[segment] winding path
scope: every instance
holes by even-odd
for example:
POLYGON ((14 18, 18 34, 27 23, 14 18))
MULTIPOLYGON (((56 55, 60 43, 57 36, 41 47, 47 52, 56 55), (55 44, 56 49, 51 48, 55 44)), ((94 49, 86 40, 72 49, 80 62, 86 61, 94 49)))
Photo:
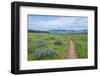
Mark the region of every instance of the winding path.
POLYGON ((73 41, 71 40, 70 40, 68 53, 67 54, 66 58, 69 59, 78 59, 78 57, 75 49, 75 45, 73 41))

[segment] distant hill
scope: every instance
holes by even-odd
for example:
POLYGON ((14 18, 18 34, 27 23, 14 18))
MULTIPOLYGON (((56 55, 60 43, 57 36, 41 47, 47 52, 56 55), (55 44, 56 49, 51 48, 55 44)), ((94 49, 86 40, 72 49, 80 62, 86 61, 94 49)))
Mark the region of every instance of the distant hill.
POLYGON ((42 31, 32 30, 28 30, 28 32, 41 33, 54 33, 61 34, 59 33, 64 34, 87 34, 88 32, 88 30, 59 30, 53 29, 55 30, 42 31))
POLYGON ((47 31, 42 31, 32 30, 28 30, 28 32, 40 33, 50 33, 47 31))
POLYGON ((88 30, 50 30, 47 32, 52 33, 61 33, 74 34, 87 34, 88 30))

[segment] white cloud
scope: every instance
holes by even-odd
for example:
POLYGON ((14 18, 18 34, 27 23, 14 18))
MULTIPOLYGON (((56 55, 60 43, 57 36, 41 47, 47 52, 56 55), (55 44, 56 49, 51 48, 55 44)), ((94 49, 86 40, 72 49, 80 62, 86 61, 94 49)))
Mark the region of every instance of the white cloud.
POLYGON ((29 29, 33 29, 42 30, 55 29, 65 29, 78 28, 86 28, 87 24, 86 20, 87 22, 87 19, 82 17, 81 18, 75 17, 55 17, 57 18, 53 18, 46 20, 39 18, 41 19, 31 19, 29 22, 29 26, 28 24, 29 28, 29 29))

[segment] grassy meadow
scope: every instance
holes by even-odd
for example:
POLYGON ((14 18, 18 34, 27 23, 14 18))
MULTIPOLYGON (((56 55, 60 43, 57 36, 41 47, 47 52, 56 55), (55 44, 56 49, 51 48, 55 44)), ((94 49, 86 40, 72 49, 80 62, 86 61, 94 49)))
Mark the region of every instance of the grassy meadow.
POLYGON ((67 54, 69 47, 70 38, 71 39, 71 41, 72 39, 75 44, 75 49, 77 53, 79 58, 86 58, 88 57, 87 42, 87 35, 83 34, 62 34, 46 33, 42 33, 28 32, 28 59, 29 61, 36 60, 50 60, 61 59, 65 59, 65 57, 67 54))
POLYGON ((72 35, 72 38, 75 44, 76 51, 78 55, 79 58, 87 58, 88 56, 88 42, 87 35, 83 35, 79 34, 81 35, 72 35))

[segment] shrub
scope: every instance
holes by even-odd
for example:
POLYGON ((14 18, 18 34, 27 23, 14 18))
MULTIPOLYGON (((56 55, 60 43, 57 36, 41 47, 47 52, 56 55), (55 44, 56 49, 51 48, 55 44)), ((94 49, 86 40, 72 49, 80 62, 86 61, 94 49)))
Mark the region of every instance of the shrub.
POLYGON ((65 40, 63 41, 68 41, 66 40, 65 40))
POLYGON ((40 50, 35 50, 34 54, 35 54, 36 59, 40 59, 44 57, 45 55, 44 51, 40 50))
POLYGON ((79 47, 80 47, 84 44, 82 42, 78 42, 77 45, 79 47))
POLYGON ((39 41, 37 44, 38 47, 45 46, 46 46, 46 43, 42 41, 39 41))
POLYGON ((47 41, 49 40, 47 39, 43 39, 47 41))
POLYGON ((64 43, 61 41, 55 41, 54 44, 57 45, 62 45, 64 43))
POLYGON ((42 39, 43 43, 45 43, 46 44, 48 40, 43 39, 43 41, 42 39))
POLYGON ((47 56, 53 57, 51 56, 56 56, 58 54, 53 50, 47 50, 46 54, 47 52, 47 56))
POLYGON ((39 50, 35 50, 34 54, 36 59, 41 59, 45 57, 53 57, 57 55, 56 51, 52 49, 53 50, 46 48, 44 50, 38 49, 39 50))
POLYGON ((43 38, 43 34, 38 34, 37 37, 41 38, 42 36, 43 38))
POLYGON ((50 37, 50 39, 55 40, 57 38, 53 37, 50 37))

